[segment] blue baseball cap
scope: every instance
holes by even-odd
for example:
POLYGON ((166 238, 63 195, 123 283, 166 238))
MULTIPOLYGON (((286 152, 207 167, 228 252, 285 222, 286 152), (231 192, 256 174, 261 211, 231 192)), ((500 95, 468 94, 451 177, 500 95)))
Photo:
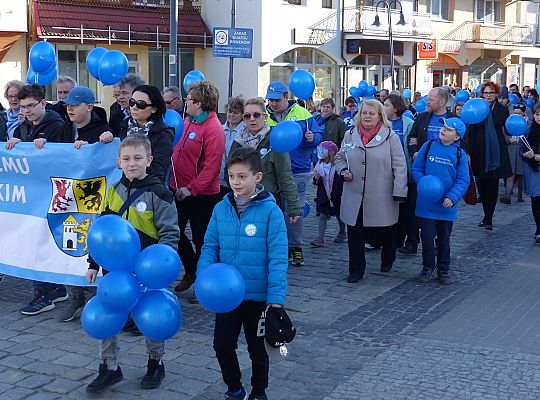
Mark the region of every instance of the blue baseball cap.
POLYGON ((272 82, 271 82, 267 89, 266 99, 278 100, 282 98, 285 93, 288 93, 288 89, 286 85, 281 81, 274 81, 272 82))
POLYGON ((445 119, 445 118, 440 117, 438 121, 442 122, 448 127, 452 129, 455 129, 458 135, 462 138, 463 138, 466 132, 466 127, 464 123, 458 118, 454 117, 445 119))
POLYGON ((93 92, 90 88, 81 86, 77 86, 71 90, 67 97, 63 100, 66 104, 74 106, 74 105, 78 105, 82 103, 89 104, 95 104, 95 97, 93 92))

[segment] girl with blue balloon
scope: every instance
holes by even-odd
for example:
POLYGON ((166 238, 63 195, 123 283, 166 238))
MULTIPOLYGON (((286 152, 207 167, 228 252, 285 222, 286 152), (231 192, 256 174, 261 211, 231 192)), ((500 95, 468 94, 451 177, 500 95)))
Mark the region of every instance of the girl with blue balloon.
POLYGON ((498 190, 499 180, 509 178, 512 174, 506 140, 503 129, 505 122, 509 115, 508 108, 502 105, 497 101, 497 97, 500 92, 500 86, 496 83, 489 81, 482 84, 480 91, 483 99, 477 98, 466 101, 462 111, 461 118, 464 123, 469 124, 467 134, 463 142, 463 146, 471 157, 471 166, 479 189, 479 193, 482 203, 484 215, 478 226, 490 231, 493 229, 493 217, 498 198, 498 190))
POLYGON ((520 153, 525 161, 524 172, 526 192, 531 198, 532 213, 535 221, 536 229, 534 239, 535 244, 540 244, 540 104, 537 103, 533 109, 533 119, 529 133, 526 138, 523 138, 520 148, 520 153))
POLYGON ((179 328, 179 306, 170 298, 161 296, 161 302, 155 301, 144 309, 139 304, 145 306, 148 301, 146 297, 152 298, 156 297, 152 289, 140 297, 140 287, 133 274, 140 249, 159 242, 176 250, 180 237, 177 222, 177 216, 172 195, 158 178, 147 174, 147 169, 152 161, 150 141, 144 134, 129 135, 121 144, 119 152, 119 164, 123 171, 122 179, 108 188, 104 201, 103 214, 117 214, 103 216, 97 219, 88 234, 88 246, 91 257, 89 269, 86 276, 89 283, 94 283, 101 265, 105 276, 98 287, 98 294, 86 305, 81 318, 83 329, 91 336, 100 340, 99 345, 101 362, 98 376, 87 386, 86 391, 92 394, 101 393, 113 384, 123 379, 122 371, 118 363, 119 350, 116 336, 128 319, 128 312, 132 312, 135 321, 141 320, 139 327, 146 338, 146 347, 148 356, 147 371, 141 381, 141 388, 151 389, 159 387, 165 375, 165 371, 161 358, 164 352, 165 344, 163 338, 156 339, 155 330, 165 330, 174 334, 179 328), (164 308, 177 309, 176 318, 159 321, 159 327, 154 324, 145 324, 148 315, 159 314, 159 310, 164 308), (123 294, 113 303, 115 310, 105 307, 104 299, 119 293, 123 294), (128 298, 133 300, 125 303, 125 308, 118 308, 128 298), (112 271, 111 276, 107 276, 108 271, 112 271))
POLYGON ((220 309, 210 310, 216 312, 214 335, 214 347, 227 388, 226 399, 246 399, 246 393, 241 381, 241 373, 236 352, 238 337, 243 326, 252 365, 252 391, 248 399, 257 400, 267 400, 266 391, 268 385, 269 361, 265 346, 265 338, 258 333, 265 311, 272 307, 282 308, 285 303, 287 287, 287 233, 283 215, 274 198, 260 184, 263 168, 259 152, 250 146, 240 148, 231 153, 227 163, 229 181, 233 190, 214 208, 198 265, 198 272, 195 290, 201 304, 218 304, 220 309), (216 295, 222 292, 219 287, 227 286, 231 280, 235 283, 229 295, 215 299, 216 295), (239 272, 245 279, 245 286, 230 273, 231 269, 239 272), (205 270, 213 268, 213 274, 205 274, 205 270), (246 291, 243 299, 236 294, 246 291), (203 290, 214 285, 216 290, 203 290))

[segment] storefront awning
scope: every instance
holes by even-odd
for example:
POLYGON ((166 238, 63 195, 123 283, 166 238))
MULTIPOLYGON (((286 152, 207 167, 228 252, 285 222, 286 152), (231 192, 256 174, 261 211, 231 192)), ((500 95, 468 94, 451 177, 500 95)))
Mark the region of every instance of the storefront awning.
POLYGON ((16 41, 21 37, 22 33, 6 32, 0 32, 0 62, 3 62, 2 61, 9 50, 16 41))
MULTIPOLYGON (((107 3, 88 0, 35 0, 34 5, 35 27, 37 37, 41 39, 58 40, 76 40, 82 43, 103 43, 142 44, 155 47, 169 44, 169 8, 161 6, 139 6, 123 3, 107 3)), ((183 6, 179 8, 178 25, 178 46, 199 47, 205 47, 211 45, 212 41, 211 33, 203 19, 198 8, 191 6, 183 6)))

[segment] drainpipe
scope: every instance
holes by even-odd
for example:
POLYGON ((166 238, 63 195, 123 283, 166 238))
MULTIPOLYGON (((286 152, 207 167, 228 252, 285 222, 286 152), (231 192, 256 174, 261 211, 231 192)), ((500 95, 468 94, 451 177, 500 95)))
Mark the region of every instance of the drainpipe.
POLYGON ((349 63, 344 56, 344 28, 343 30, 344 25, 343 20, 344 22, 344 16, 345 0, 341 0, 339 4, 341 10, 338 7, 337 14, 337 24, 336 22, 337 27, 340 31, 340 43, 341 57, 344 62, 344 67, 342 73, 342 86, 341 84, 342 89, 340 95, 341 101, 341 105, 343 105, 345 101, 346 92, 347 88, 348 76, 348 67, 349 63), (341 18, 339 18, 340 11, 341 13, 341 18))

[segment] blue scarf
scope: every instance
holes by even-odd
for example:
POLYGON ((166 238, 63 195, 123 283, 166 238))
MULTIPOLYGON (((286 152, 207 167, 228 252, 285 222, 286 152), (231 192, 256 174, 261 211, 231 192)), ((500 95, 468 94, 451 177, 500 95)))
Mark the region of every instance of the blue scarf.
POLYGON ((19 125, 18 117, 19 111, 14 112, 11 108, 9 108, 6 113, 7 117, 7 129, 8 139, 12 138, 14 134, 14 132, 19 125))
POLYGON ((496 131, 492 114, 493 110, 493 106, 492 106, 488 115, 486 124, 485 125, 485 153, 486 153, 484 169, 486 173, 494 171, 500 168, 500 147, 499 142, 496 131))

